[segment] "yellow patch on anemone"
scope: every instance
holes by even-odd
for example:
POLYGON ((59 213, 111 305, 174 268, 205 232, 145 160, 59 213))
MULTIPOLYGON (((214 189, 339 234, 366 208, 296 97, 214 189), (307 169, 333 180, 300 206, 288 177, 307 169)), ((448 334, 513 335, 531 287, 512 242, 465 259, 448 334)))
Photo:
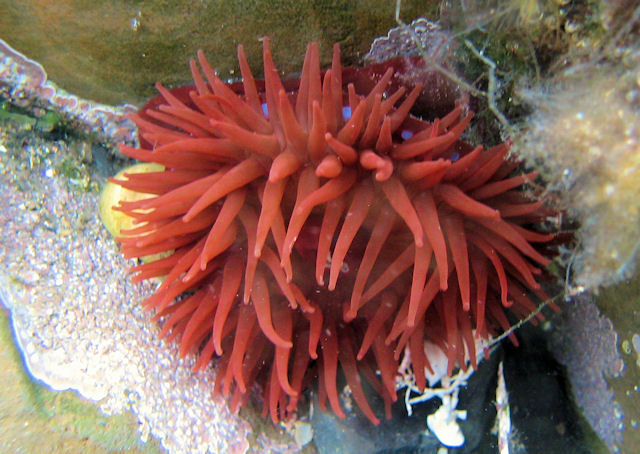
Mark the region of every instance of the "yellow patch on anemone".
MULTIPOLYGON (((120 211, 112 209, 122 201, 134 201, 152 197, 155 195, 131 191, 111 182, 107 182, 102 191, 99 203, 99 214, 104 225, 113 236, 123 236, 122 230, 130 229, 139 225, 133 225, 133 219, 120 211)), ((114 178, 118 180, 127 180, 126 174, 143 173, 163 171, 164 166, 154 163, 140 163, 127 168, 119 172, 114 178)))

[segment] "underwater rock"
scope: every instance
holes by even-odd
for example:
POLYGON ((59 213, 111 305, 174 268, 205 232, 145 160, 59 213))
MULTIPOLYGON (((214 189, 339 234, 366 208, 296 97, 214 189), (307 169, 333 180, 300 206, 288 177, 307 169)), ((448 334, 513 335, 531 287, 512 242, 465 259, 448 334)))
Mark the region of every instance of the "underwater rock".
MULTIPOLYGON (((22 356, 15 344, 7 312, 4 308, 0 307, 0 381, 3 385, 0 389, 0 445, 4 453, 47 453, 58 452, 104 454, 116 452, 131 454, 160 454, 162 451, 157 442, 142 443, 137 435, 137 421, 130 413, 108 417, 98 410, 93 403, 86 401, 73 392, 53 392, 44 385, 36 382, 25 371, 22 356)), ((0 287, 0 305, 2 304, 3 287, 0 287)))
MULTIPOLYGON (((5 121, 0 131, 0 233, 0 284, 3 304, 9 309, 16 339, 31 375, 57 390, 73 389, 94 402, 106 415, 130 411, 139 419, 140 438, 156 437, 166 450, 173 453, 202 451, 219 452, 246 452, 250 450, 248 438, 252 428, 245 419, 231 413, 223 399, 211 399, 213 369, 195 375, 191 370, 196 358, 178 359, 177 348, 165 344, 157 336, 159 328, 136 302, 152 290, 151 285, 132 285, 127 277, 128 264, 120 257, 110 236, 98 218, 98 192, 75 184, 81 178, 66 173, 66 163, 71 158, 76 145, 67 142, 46 140, 28 132, 5 126, 5 121)), ((84 168, 91 179, 104 181, 105 177, 84 168)), ((265 434, 265 440, 273 437, 273 432, 265 434)))
POLYGON ((623 368, 623 363, 617 348, 618 337, 610 320, 602 315, 590 296, 583 296, 561 303, 562 313, 556 318, 553 331, 550 337, 550 347, 557 360, 566 367, 574 399, 590 425, 612 452, 618 452, 622 443, 623 427, 623 416, 620 404, 614 401, 615 395, 605 379, 620 376, 623 368))
MULTIPOLYGON (((186 62, 200 48, 217 63, 217 70, 223 79, 235 77, 235 48, 239 42, 245 43, 249 61, 258 62, 261 45, 257 40, 263 36, 271 36, 277 50, 275 57, 284 73, 299 70, 307 41, 320 41, 323 64, 329 60, 332 43, 340 42, 344 54, 350 56, 352 65, 366 51, 371 41, 394 25, 394 5, 385 0, 370 0, 351 2, 279 0, 271 1, 196 2, 183 0, 170 2, 155 0, 140 2, 118 1, 69 1, 44 2, 35 0, 4 1, 0 22, 3 38, 13 47, 43 65, 53 81, 66 90, 84 98, 109 104, 140 103, 153 94, 153 84, 159 80, 169 86, 190 80, 186 62)), ((423 0, 402 1, 402 14, 413 18, 425 14, 428 7, 423 0)))
POLYGON ((69 128, 74 128, 94 137, 101 141, 115 143, 119 142, 136 143, 135 132, 135 126, 126 116, 136 111, 133 106, 125 104, 115 107, 89 101, 67 92, 48 80, 48 76, 41 64, 23 55, 0 38, 0 96, 8 99, 12 104, 33 110, 44 109, 60 114, 69 128))

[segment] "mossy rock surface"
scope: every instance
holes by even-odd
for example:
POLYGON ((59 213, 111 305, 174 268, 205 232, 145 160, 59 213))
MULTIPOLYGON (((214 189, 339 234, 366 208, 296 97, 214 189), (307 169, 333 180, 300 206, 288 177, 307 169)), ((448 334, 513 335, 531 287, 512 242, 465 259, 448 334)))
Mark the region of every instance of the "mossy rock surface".
MULTIPOLYGON (((3 38, 13 47, 44 66, 50 78, 64 89, 82 97, 112 104, 125 102, 140 103, 156 93, 153 84, 158 81, 170 86, 185 83, 191 79, 187 62, 201 48, 222 77, 234 77, 233 70, 237 71, 236 46, 243 42, 253 70, 260 76, 262 69, 260 37, 268 36, 272 39, 275 62, 284 73, 299 71, 308 41, 319 41, 324 64, 329 61, 332 44, 337 42, 341 44, 346 63, 356 63, 361 55, 367 52, 373 39, 386 33, 395 24, 395 3, 387 0, 364 0, 356 2, 345 0, 279 0, 275 1, 237 0, 232 1, 164 0, 115 1, 97 0, 62 0, 54 2, 31 0, 10 0, 4 2, 0 22, 3 38)), ((402 1, 402 18, 408 21, 434 10, 433 1, 402 1)))

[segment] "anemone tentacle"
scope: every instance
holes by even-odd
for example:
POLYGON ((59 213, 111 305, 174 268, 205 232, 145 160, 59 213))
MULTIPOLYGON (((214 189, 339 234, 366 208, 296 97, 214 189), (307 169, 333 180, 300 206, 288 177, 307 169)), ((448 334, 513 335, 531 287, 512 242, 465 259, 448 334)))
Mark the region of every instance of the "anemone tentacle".
POLYGON ((265 391, 264 412, 276 422, 292 413, 314 374, 318 374, 320 406, 324 408, 327 400, 337 416, 345 417, 338 398, 337 377, 341 370, 362 413, 376 425, 380 421, 369 405, 359 381, 362 375, 389 405, 396 400, 394 381, 401 349, 410 348, 418 387, 426 387, 425 371, 432 369, 423 344, 428 340, 446 352, 449 370, 476 363, 474 337, 486 338, 509 327, 506 310, 522 318, 536 308, 528 292, 543 296, 536 278, 549 261, 531 243, 550 241, 551 236, 534 231, 545 214, 541 202, 527 198, 519 188, 538 174, 511 175, 515 164, 507 158, 509 142, 487 149, 473 147, 459 139, 474 114, 457 105, 448 115, 428 123, 409 114, 423 87, 419 85, 387 92, 394 70, 388 69, 368 93, 357 93, 353 83, 344 83, 339 47, 334 45, 331 68, 321 72, 318 45, 309 44, 297 88, 287 92, 273 61, 269 40, 264 38, 264 82, 253 77, 242 46, 237 47, 243 85, 223 83, 201 51, 190 63, 194 86, 184 100, 158 84, 161 100, 132 118, 146 144, 139 148, 120 146, 123 155, 160 164, 166 169, 152 174, 128 174, 112 182, 150 197, 133 202, 121 202, 116 209, 136 219, 136 226, 118 238, 126 257, 142 257, 163 252, 167 255, 133 267, 136 281, 165 275, 163 283, 143 304, 165 320, 161 336, 179 339, 181 356, 193 351, 200 355, 195 369, 202 369, 215 357, 219 357, 214 394, 232 395, 232 407, 242 405, 253 382, 261 382, 265 391))

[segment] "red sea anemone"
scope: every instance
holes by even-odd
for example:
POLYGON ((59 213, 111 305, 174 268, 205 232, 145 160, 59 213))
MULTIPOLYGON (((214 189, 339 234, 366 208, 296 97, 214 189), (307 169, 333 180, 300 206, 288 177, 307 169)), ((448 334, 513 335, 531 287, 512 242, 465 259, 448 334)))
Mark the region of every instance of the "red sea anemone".
POLYGON ((338 399, 337 378, 340 368, 360 409, 375 425, 379 422, 362 391, 361 376, 383 397, 388 409, 396 399, 395 377, 401 352, 409 349, 417 385, 425 388, 425 368, 431 367, 423 345, 427 339, 447 353, 450 373, 456 364, 465 367, 465 354, 475 368, 475 337, 486 338, 510 327, 504 308, 521 319, 537 307, 527 293, 545 296, 535 278, 549 262, 531 243, 548 241, 552 237, 522 227, 542 220, 541 202, 529 200, 518 188, 536 174, 511 175, 518 163, 507 158, 508 142, 483 151, 458 139, 473 117, 460 107, 430 123, 408 115, 422 87, 387 92, 395 76, 391 66, 367 93, 359 93, 341 66, 338 45, 334 47, 331 68, 321 73, 317 44, 309 44, 300 80, 282 82, 273 63, 268 41, 264 39, 264 81, 254 79, 241 46, 237 49, 243 84, 227 84, 220 80, 202 53, 190 64, 195 86, 172 92, 158 85, 161 97, 133 118, 139 128, 143 148, 119 147, 123 155, 164 166, 164 171, 126 175, 126 179, 112 181, 128 189, 154 195, 141 201, 123 201, 115 208, 134 218, 136 226, 119 239, 126 258, 165 253, 133 268, 136 281, 164 276, 164 280, 143 304, 165 320, 161 335, 179 339, 181 355, 194 350, 199 356, 195 369, 203 369, 218 355, 215 393, 232 394, 233 408, 243 404, 253 383, 263 385, 265 410, 276 422, 294 411, 303 390, 317 379, 320 405, 325 406, 327 398, 337 416, 345 416, 338 399))

